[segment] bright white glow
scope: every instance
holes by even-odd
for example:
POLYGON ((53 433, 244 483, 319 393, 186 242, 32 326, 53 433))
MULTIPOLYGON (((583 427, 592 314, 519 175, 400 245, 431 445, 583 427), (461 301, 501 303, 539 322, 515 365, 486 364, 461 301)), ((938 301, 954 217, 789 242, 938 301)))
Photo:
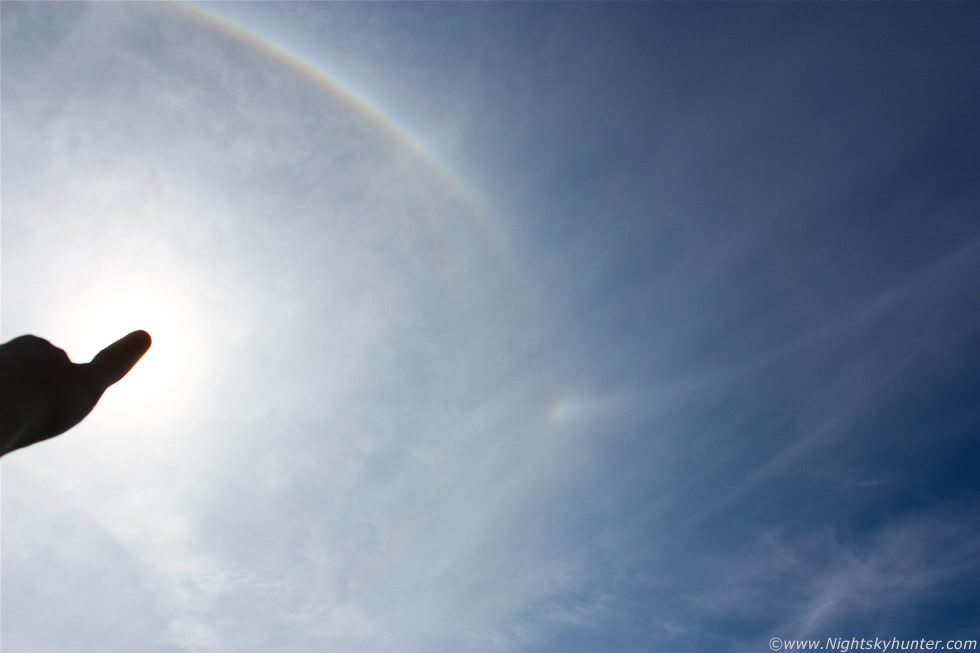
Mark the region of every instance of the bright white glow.
POLYGON ((150 332, 153 342, 150 349, 125 378, 107 390, 98 409, 100 421, 117 426, 143 424, 151 414, 154 426, 187 413, 192 407, 194 392, 199 387, 206 365, 193 345, 196 339, 193 334, 200 330, 188 301, 172 283, 143 279, 129 279, 101 289, 85 297, 81 297, 66 315, 71 328, 68 341, 56 344, 63 346, 75 362, 87 362, 99 351, 129 332, 140 329, 150 332))

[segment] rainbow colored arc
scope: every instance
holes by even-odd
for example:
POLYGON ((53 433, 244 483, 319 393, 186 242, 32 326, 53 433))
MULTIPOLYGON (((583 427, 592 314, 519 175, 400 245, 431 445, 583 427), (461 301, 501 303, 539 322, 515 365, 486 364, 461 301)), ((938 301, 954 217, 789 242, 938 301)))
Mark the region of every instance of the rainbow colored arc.
POLYGON ((411 152, 450 187, 469 209, 481 214, 483 210, 473 191, 455 174, 427 147, 407 129, 398 123, 392 116, 366 97, 338 79, 287 45, 252 28, 233 21, 212 9, 188 2, 181 2, 173 5, 185 15, 251 47, 284 64, 345 104, 371 125, 411 152))

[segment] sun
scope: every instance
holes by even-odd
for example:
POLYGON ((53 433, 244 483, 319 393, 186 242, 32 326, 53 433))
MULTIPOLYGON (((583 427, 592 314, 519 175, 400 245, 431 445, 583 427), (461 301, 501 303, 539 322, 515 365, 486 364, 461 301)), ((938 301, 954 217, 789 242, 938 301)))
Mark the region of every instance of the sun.
POLYGON ((79 299, 76 307, 70 311, 70 331, 66 342, 57 344, 64 347, 74 362, 89 362, 96 353, 124 335, 139 329, 147 331, 152 337, 152 346, 126 377, 108 389, 96 409, 100 421, 118 426, 135 426, 151 420, 154 425, 183 414, 192 408, 195 391, 201 381, 202 353, 196 350, 194 333, 200 331, 185 294, 165 284, 153 286, 141 281, 133 280, 79 299))

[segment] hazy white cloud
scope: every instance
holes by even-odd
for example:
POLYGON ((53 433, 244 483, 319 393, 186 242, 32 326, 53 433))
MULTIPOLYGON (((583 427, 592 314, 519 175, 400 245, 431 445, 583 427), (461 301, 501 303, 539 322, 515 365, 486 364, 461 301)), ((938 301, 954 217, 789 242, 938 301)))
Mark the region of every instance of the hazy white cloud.
MULTIPOLYGON (((112 398, 60 448, 40 447, 8 462, 7 487, 24 488, 22 478, 59 489, 53 503, 70 493, 86 516, 126 557, 165 625, 142 637, 190 651, 219 651, 281 641, 309 647, 344 642, 356 647, 495 644, 506 647, 508 615, 575 582, 562 559, 539 566, 543 533, 528 536, 539 551, 514 552, 505 534, 520 528, 514 513, 535 481, 521 439, 536 437, 542 405, 515 409, 478 378, 499 376, 522 347, 488 309, 495 279, 474 285, 486 259, 457 198, 423 167, 407 168, 395 144, 368 132, 371 125, 279 63, 164 10, 93 7, 71 18, 70 36, 50 50, 42 75, 5 94, 5 155, 17 161, 25 176, 58 185, 40 197, 24 184, 5 197, 5 222, 25 231, 5 249, 4 269, 25 276, 5 300, 5 331, 37 330, 78 356, 77 323, 100 296, 127 281, 175 313, 173 334, 157 333, 153 355, 182 357, 175 387, 164 387, 155 406, 119 425, 102 416, 125 404, 112 398), (168 347, 167 335, 175 336, 193 355, 168 347), (31 111, 21 98, 44 103, 44 112, 31 111), (496 401, 499 414, 473 419, 496 401), (500 442, 520 448, 505 456, 500 442), (77 307, 66 325, 64 306, 77 307)), ((17 558, 25 580, 43 572, 47 544, 27 539, 34 551, 17 558)), ((5 528, 29 533, 32 513, 23 510, 7 520, 5 528)), ((85 569, 100 551, 81 549, 71 563, 85 569)), ((29 591, 15 576, 10 593, 29 591)), ((115 617, 137 623, 122 605, 115 617)))

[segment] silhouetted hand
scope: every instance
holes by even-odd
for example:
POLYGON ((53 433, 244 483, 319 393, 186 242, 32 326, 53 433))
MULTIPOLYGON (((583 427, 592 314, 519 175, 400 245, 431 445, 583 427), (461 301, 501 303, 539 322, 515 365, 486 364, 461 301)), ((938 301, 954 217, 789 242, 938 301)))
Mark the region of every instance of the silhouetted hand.
POLYGON ((20 336, 0 346, 0 456, 20 448, 52 438, 72 428, 90 413, 107 388, 124 377, 151 347, 151 337, 144 331, 134 331, 99 352, 90 363, 75 364, 70 361, 66 353, 45 340, 32 335, 20 336))

